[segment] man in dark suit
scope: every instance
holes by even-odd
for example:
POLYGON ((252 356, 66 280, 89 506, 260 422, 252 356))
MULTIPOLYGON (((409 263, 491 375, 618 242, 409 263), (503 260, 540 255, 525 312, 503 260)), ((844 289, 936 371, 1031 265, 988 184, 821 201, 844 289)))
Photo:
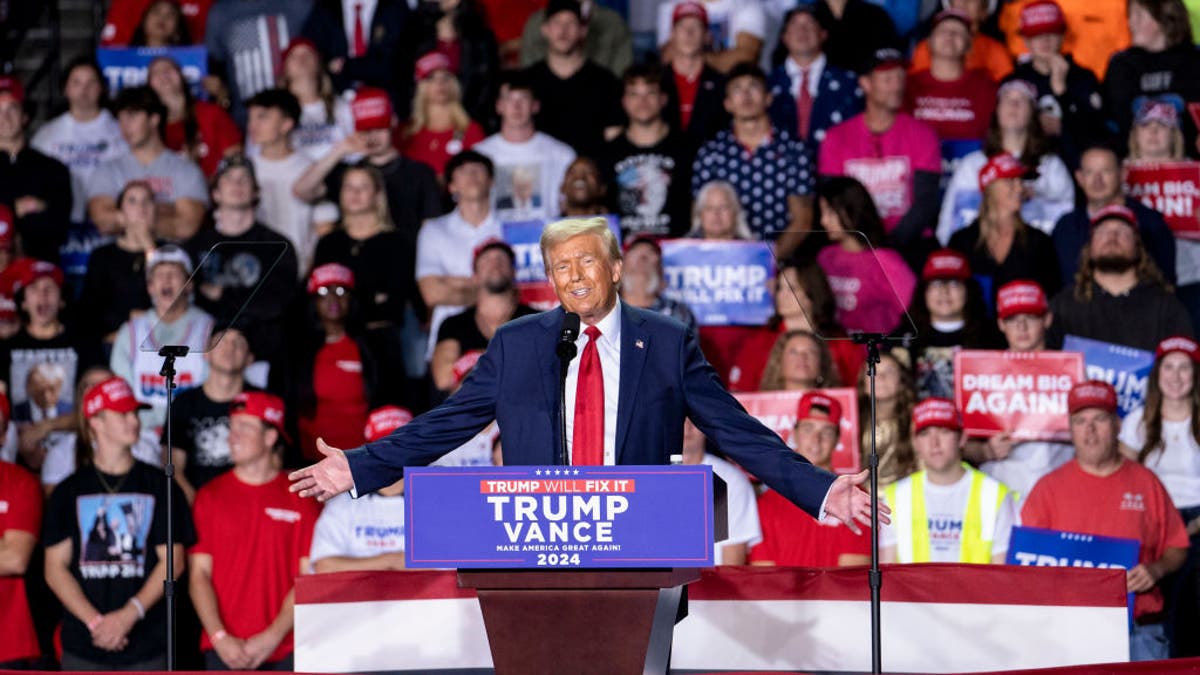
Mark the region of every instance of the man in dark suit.
POLYGON ((569 464, 664 464, 681 449, 685 416, 736 462, 816 518, 824 513, 837 517, 857 532, 855 521, 869 523, 869 497, 855 486, 865 480, 868 472, 837 477, 793 453, 776 434, 751 417, 723 387, 702 354, 694 334, 678 321, 619 302, 617 288, 623 272, 619 246, 604 218, 559 221, 547 226, 540 241, 547 274, 563 307, 513 321, 500 328, 462 387, 448 401, 381 440, 346 452, 317 441, 325 460, 291 474, 292 490, 325 501, 349 489, 360 495, 396 482, 406 466, 426 465, 462 444, 495 419, 502 433, 505 465, 553 465, 560 444, 558 412, 559 364, 555 354, 566 310, 578 314, 584 327, 576 341, 579 353, 569 365, 566 382, 566 432, 569 464))
MULTIPOLYGON (((400 0, 377 0, 370 2, 352 2, 348 0, 321 0, 314 5, 300 33, 314 42, 326 60, 335 89, 342 91, 362 85, 386 88, 396 99, 394 66, 396 61, 396 50, 409 15, 408 5, 400 0)), ((400 105, 402 111, 408 108, 400 105)))

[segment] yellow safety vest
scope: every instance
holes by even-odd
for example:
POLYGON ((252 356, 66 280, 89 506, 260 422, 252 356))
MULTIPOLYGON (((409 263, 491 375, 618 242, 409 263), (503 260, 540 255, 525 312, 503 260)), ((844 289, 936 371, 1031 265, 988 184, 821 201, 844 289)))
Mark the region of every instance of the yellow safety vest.
MULTIPOLYGON (((966 505, 960 542, 959 562, 986 564, 992 561, 992 546, 998 514, 1004 499, 1011 492, 1005 485, 964 463, 963 467, 972 478, 966 505)), ((885 496, 892 510, 892 523, 896 530, 897 546, 897 561, 903 563, 930 562, 930 538, 925 496, 925 472, 921 471, 886 487, 885 496)))

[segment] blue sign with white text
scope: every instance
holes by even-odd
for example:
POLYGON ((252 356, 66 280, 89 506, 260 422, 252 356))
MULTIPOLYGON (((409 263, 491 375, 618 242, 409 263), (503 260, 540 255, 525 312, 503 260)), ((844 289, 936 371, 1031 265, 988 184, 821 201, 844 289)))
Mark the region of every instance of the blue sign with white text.
POLYGON ((775 278, 775 263, 771 245, 765 242, 709 241, 686 239, 662 241, 663 269, 666 285, 664 295, 688 305, 700 326, 743 325, 763 325, 775 311, 769 283, 775 278))
POLYGON ((96 54, 98 63, 107 83, 110 93, 114 94, 122 89, 146 84, 148 67, 151 62, 160 57, 169 57, 179 65, 185 81, 191 89, 194 97, 207 99, 202 86, 202 80, 207 74, 207 49, 202 46, 188 46, 186 47, 154 47, 98 48, 96 54))
POLYGON ((714 565, 713 474, 708 465, 679 466, 431 467, 405 469, 406 565, 411 568, 632 568, 709 567, 714 565))
POLYGON ((1093 340, 1066 334, 1062 350, 1080 352, 1084 355, 1086 378, 1105 381, 1114 386, 1118 397, 1118 414, 1122 417, 1143 404, 1149 377, 1154 361, 1154 352, 1093 340))
MULTIPOLYGON (((1140 551, 1140 544, 1138 540, 1020 526, 1013 526, 1006 562, 1010 565, 1035 566, 1110 568, 1131 569, 1137 565, 1140 551)), ((1135 595, 1131 593, 1127 597, 1131 622, 1135 595)))

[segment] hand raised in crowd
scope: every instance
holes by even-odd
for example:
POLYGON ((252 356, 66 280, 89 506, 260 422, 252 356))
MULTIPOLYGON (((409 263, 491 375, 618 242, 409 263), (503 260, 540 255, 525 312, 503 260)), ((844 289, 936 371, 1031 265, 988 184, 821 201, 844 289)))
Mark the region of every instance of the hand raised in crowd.
POLYGON ((122 651, 128 644, 127 635, 138 619, 136 611, 127 605, 119 609, 103 615, 100 621, 91 632, 93 644, 97 647, 109 651, 122 651))
POLYGON ((301 497, 314 497, 320 502, 325 502, 341 493, 352 489, 354 484, 349 465, 344 453, 341 449, 331 447, 318 437, 316 447, 326 458, 317 463, 291 473, 288 478, 292 483, 289 489, 293 492, 298 492, 301 497))
POLYGON ((213 641, 214 648, 222 661, 231 669, 239 670, 252 669, 257 666, 251 666, 252 661, 246 649, 246 641, 231 635, 227 634, 217 640, 213 641))
MULTIPOLYGON (((840 519, 854 534, 861 534, 857 522, 870 527, 871 511, 870 495, 857 487, 869 479, 869 471, 865 470, 857 474, 838 476, 826 495, 825 508, 826 513, 840 519)), ((890 523, 890 509, 885 503, 879 503, 879 519, 881 524, 890 523)))
POLYGON ((341 157, 346 157, 351 155, 362 154, 366 152, 367 146, 365 136, 361 133, 352 133, 340 140, 334 147, 333 151, 336 156, 341 157))

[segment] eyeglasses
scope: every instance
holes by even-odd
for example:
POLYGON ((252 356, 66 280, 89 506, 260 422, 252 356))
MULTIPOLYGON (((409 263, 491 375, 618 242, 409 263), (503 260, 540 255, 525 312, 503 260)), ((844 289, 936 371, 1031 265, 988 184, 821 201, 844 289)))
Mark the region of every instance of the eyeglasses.
POLYGON ((350 291, 346 287, 334 285, 336 286, 323 286, 317 289, 316 294, 321 297, 325 297, 331 295, 338 297, 343 297, 349 295, 350 291))

